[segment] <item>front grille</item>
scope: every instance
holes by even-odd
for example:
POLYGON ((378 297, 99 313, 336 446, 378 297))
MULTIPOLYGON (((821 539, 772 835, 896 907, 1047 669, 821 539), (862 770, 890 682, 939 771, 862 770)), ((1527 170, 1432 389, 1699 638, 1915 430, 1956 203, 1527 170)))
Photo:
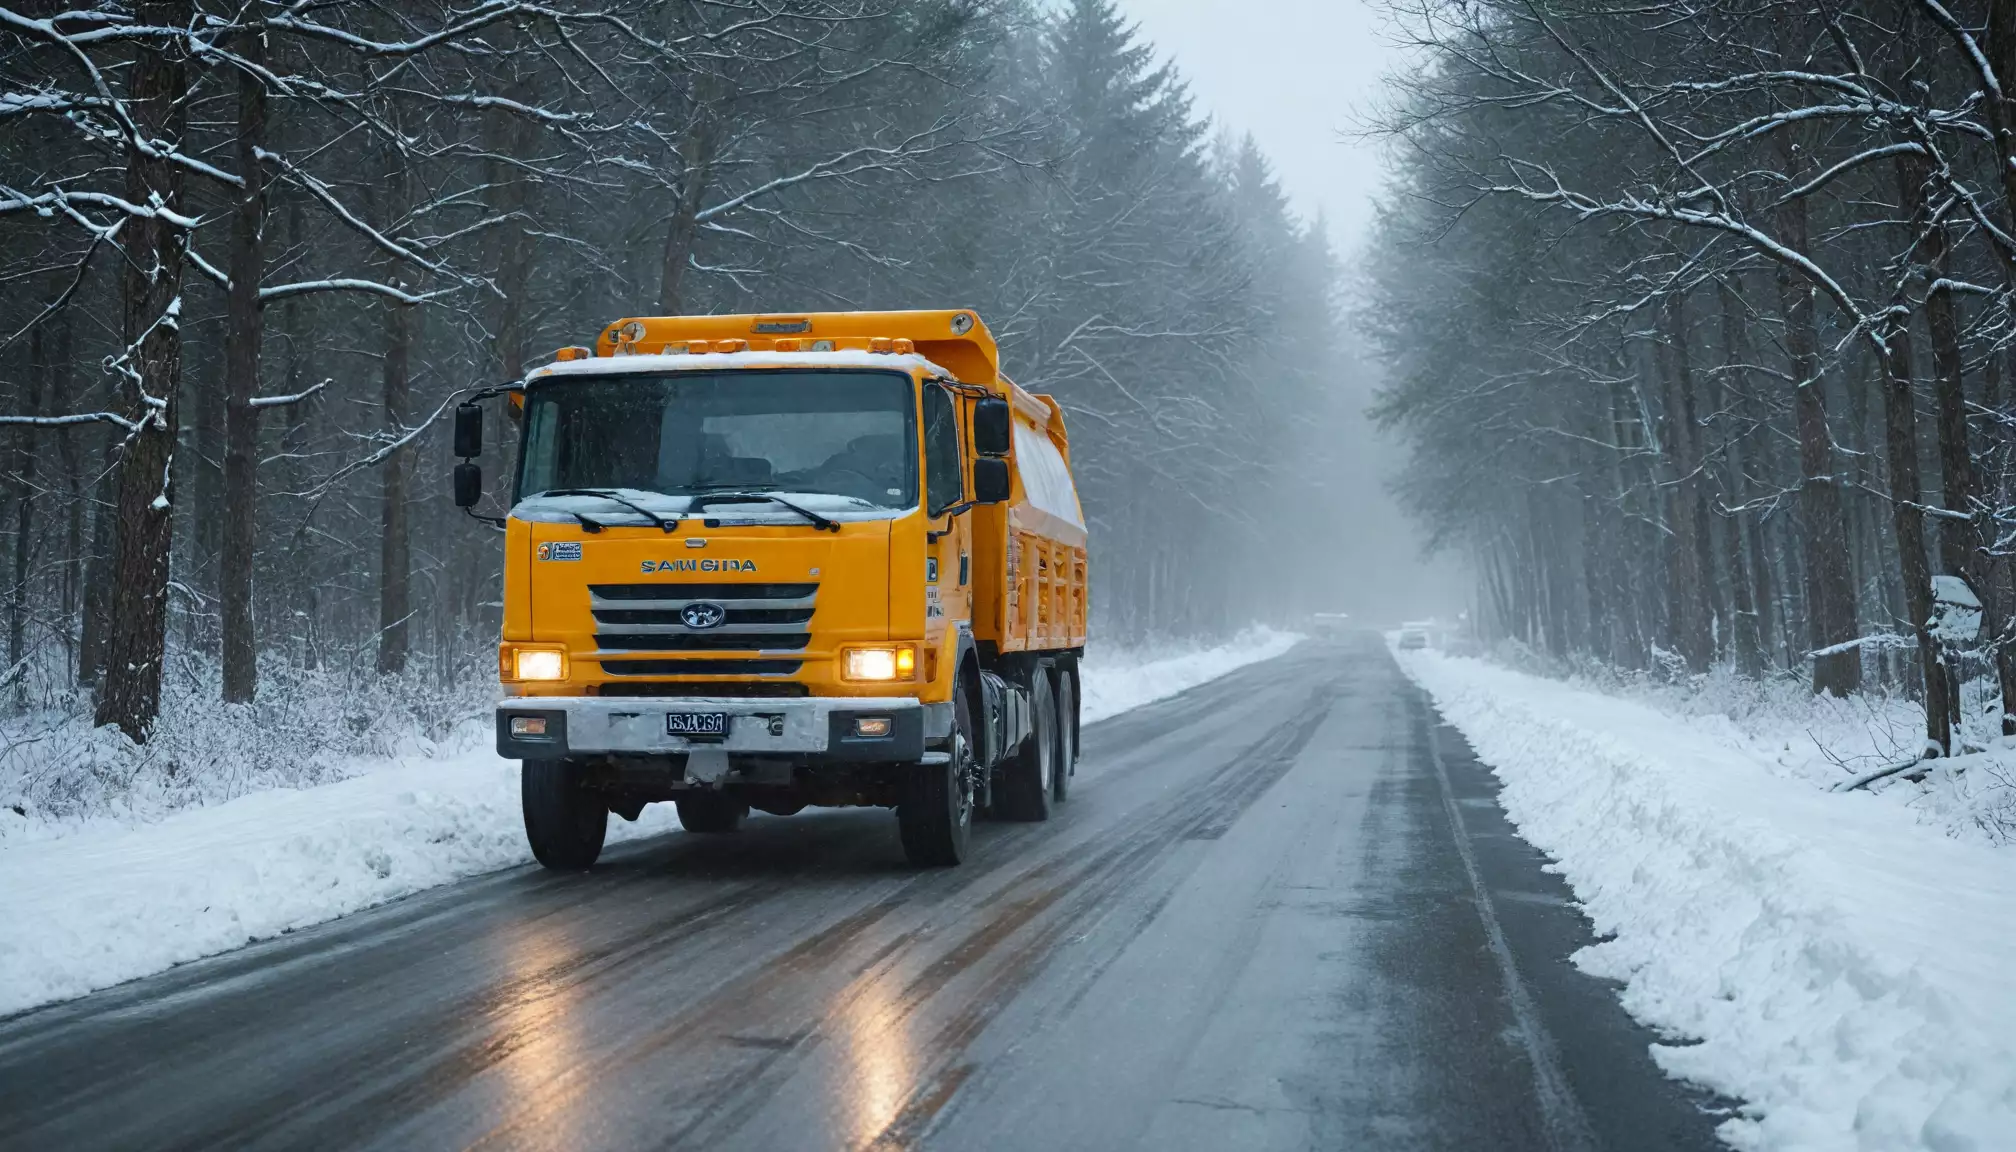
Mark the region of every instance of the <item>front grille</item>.
POLYGON ((808 625, 814 613, 818 584, 656 582, 636 584, 599 584, 590 586, 590 612, 597 627, 596 642, 600 654, 667 652, 784 652, 804 650, 810 642, 808 625), (720 607, 723 618, 704 629, 686 624, 682 612, 694 603, 720 607))
POLYGON ((794 651, 805 649, 810 639, 809 633, 763 633, 743 634, 710 631, 694 633, 596 633, 597 646, 603 651, 794 651))
MULTIPOLYGON (((723 628, 732 628, 737 625, 754 624, 803 624, 810 620, 814 609, 809 607, 786 609, 727 609, 723 628)), ((668 610, 604 609, 592 609, 597 624, 621 625, 684 624, 677 612, 668 610)))
POLYGON ((696 659, 674 660, 627 659, 600 661, 604 673, 618 676, 719 675, 789 675, 798 671, 802 662, 797 660, 735 659, 696 659))
POLYGON ((655 582, 638 584, 590 585, 591 597, 606 600, 690 600, 699 599, 716 601, 746 599, 777 600, 804 599, 812 597, 817 592, 818 584, 710 583, 655 582))
POLYGON ((801 698, 810 696, 809 686, 796 682, 734 681, 717 682, 695 681, 679 681, 659 682, 635 682, 607 683, 599 686, 596 694, 602 697, 646 698, 657 697, 788 698, 801 698))

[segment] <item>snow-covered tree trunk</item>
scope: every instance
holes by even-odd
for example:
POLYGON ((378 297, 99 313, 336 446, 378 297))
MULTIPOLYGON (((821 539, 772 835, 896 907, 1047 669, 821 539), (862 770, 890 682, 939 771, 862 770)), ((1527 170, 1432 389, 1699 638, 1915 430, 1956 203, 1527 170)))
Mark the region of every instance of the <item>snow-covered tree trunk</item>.
MULTIPOLYGON (((259 409, 252 404, 259 387, 264 317, 258 292, 264 280, 265 180, 258 154, 266 135, 266 82, 249 68, 239 72, 234 157, 243 185, 232 213, 224 363, 225 423, 221 548, 219 568, 222 635, 222 696, 228 702, 250 702, 257 690, 257 638, 253 598, 254 561, 257 542, 259 409)), ((252 68, 264 65, 263 32, 249 33, 238 50, 252 68)))
MULTIPOLYGON (((158 715, 165 650, 172 536, 171 464, 178 432, 177 408, 181 370, 182 276, 191 220, 181 214, 184 172, 166 153, 181 146, 186 132, 186 47, 177 39, 146 39, 134 49, 126 101, 134 126, 125 146, 125 198, 134 207, 124 224, 121 290, 123 349, 116 369, 130 429, 120 454, 104 673, 96 707, 98 723, 116 725, 135 741, 145 741, 158 715)), ((190 0, 145 0, 134 9, 143 25, 173 28, 186 27, 192 16, 190 0)))
MULTIPOLYGON (((1861 658, 1857 647, 1841 648, 1858 638, 1856 602, 1851 574, 1849 542, 1823 388, 1815 314, 1817 289, 1793 268, 1783 263, 1777 267, 1777 284, 1794 392, 1794 425, 1800 464, 1799 510, 1810 650, 1814 652, 1813 691, 1847 695, 1861 687, 1861 658)), ((1780 210, 1778 223, 1785 245, 1802 253, 1808 246, 1806 205, 1803 198, 1792 200, 1780 210)), ((1788 150, 1788 170, 1799 171, 1788 150)))

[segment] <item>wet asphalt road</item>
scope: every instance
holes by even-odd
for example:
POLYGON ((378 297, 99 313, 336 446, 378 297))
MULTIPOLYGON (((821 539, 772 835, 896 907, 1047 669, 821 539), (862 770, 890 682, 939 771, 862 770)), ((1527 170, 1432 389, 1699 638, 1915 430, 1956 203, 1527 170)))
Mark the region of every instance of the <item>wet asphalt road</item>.
POLYGON ((917 874, 903 868, 892 816, 878 809, 755 819, 735 837, 668 836, 615 850, 589 875, 549 875, 531 867, 483 877, 0 1024, 0 1148, 1065 1149, 1713 1149, 1714 1102, 1660 1076, 1611 987, 1574 972, 1566 957, 1590 937, 1561 884, 1503 820, 1490 778, 1371 636, 1316 642, 1178 697, 1087 728, 1073 797, 1046 825, 980 825, 977 858, 960 869, 917 874))

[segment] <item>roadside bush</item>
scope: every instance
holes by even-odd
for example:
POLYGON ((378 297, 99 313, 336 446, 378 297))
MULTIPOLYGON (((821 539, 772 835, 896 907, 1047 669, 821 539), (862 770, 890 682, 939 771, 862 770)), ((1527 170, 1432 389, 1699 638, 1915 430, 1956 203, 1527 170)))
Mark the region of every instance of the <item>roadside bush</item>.
POLYGON ((388 759, 455 755, 484 745, 496 686, 487 677, 445 684, 427 670, 383 677, 367 669, 305 669, 277 660, 260 667, 260 695, 254 703, 235 705, 220 702, 220 670, 215 660, 187 650, 170 652, 159 722, 147 744, 137 746, 116 729, 93 727, 90 693, 65 686, 54 670, 22 677, 0 719, 0 842, 60 834, 74 825, 93 821, 144 822, 183 808, 212 804, 263 789, 309 787, 356 775, 388 759))

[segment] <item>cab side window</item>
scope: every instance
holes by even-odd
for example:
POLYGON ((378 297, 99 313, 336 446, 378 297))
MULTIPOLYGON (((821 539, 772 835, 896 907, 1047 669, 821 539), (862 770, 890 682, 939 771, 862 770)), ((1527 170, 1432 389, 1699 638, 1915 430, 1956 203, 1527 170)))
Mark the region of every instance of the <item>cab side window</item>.
POLYGON ((935 518, 961 499, 963 492, 956 405, 947 389, 933 385, 926 388, 923 398, 926 461, 927 513, 935 518))

